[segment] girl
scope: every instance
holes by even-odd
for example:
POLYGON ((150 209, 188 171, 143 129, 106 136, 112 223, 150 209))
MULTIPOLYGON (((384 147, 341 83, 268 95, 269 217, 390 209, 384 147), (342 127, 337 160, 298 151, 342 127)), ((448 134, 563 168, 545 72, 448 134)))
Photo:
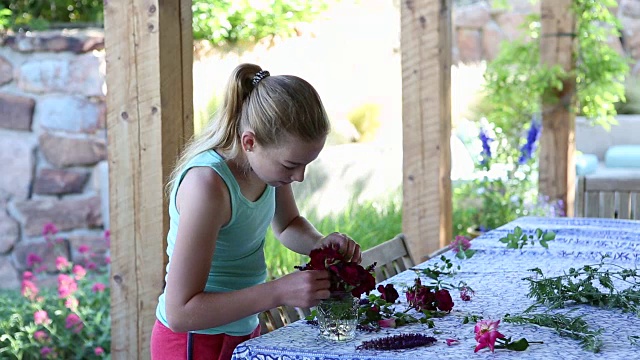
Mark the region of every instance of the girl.
POLYGON ((327 271, 298 271, 266 283, 266 267, 263 250, 266 232, 270 223, 275 235, 286 247, 298 253, 308 255, 311 249, 335 242, 347 256, 360 262, 360 246, 344 234, 335 233, 323 237, 298 211, 290 183, 303 180, 306 166, 320 154, 330 129, 330 124, 319 96, 313 87, 303 79, 293 76, 271 76, 257 65, 243 64, 235 69, 230 77, 221 108, 212 122, 199 137, 189 143, 178 162, 167 187, 170 191, 170 228, 167 239, 168 262, 165 291, 160 295, 151 341, 151 355, 153 359, 229 359, 236 345, 260 333, 257 313, 281 305, 310 308, 329 296, 329 281, 327 271))

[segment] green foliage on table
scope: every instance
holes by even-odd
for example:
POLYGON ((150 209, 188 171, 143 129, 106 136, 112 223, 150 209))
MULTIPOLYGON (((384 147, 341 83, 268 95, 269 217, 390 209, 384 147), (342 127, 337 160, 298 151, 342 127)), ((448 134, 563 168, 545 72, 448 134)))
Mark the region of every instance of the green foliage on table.
POLYGON ((597 353, 601 350, 602 345, 602 341, 600 337, 604 329, 600 328, 595 330, 591 329, 582 316, 572 316, 568 313, 546 313, 532 314, 526 313, 513 315, 507 314, 502 318, 506 322, 516 324, 531 324, 552 329, 561 336, 579 340, 581 345, 585 350, 597 353))
MULTIPOLYGON (((556 276, 546 276, 540 268, 531 269, 534 275, 524 278, 529 284, 529 291, 527 296, 536 302, 520 314, 510 315, 506 314, 503 321, 519 324, 529 323, 554 329, 558 334, 580 340, 584 349, 594 352, 599 352, 602 345, 601 335, 604 329, 592 330, 582 316, 570 316, 575 308, 565 313, 550 312, 573 305, 580 304, 610 309, 618 309, 640 316, 640 306, 638 302, 640 298, 640 273, 637 268, 627 268, 605 261, 609 257, 604 255, 599 263, 570 269, 562 275, 556 276), (533 311, 546 307, 546 311, 537 314, 533 311)), ((640 337, 632 335, 627 337, 631 344, 636 344, 640 337)))
POLYGON ((544 231, 541 229, 537 228, 533 234, 526 233, 518 226, 516 226, 513 231, 509 233, 503 237, 498 240, 501 242, 507 244, 507 248, 512 249, 521 249, 528 244, 533 245, 537 242, 544 248, 548 249, 548 242, 555 239, 555 233, 550 231, 544 231))
POLYGON ((607 255, 597 264, 585 265, 577 269, 571 268, 563 275, 547 277, 539 268, 530 269, 536 274, 523 279, 529 283, 529 292, 528 296, 536 301, 535 306, 544 305, 552 309, 565 307, 569 304, 583 304, 606 308, 614 308, 640 316, 640 273, 637 268, 625 268, 615 264, 606 262, 607 255), (620 289, 620 284, 624 284, 624 288, 620 289))

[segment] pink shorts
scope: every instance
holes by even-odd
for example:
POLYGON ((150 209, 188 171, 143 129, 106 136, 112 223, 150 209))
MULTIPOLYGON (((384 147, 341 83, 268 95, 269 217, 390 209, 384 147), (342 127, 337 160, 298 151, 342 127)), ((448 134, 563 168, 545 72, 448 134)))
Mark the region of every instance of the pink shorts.
MULTIPOLYGON (((192 339, 192 360, 227 360, 231 359, 232 353, 237 345, 249 339, 260 335, 260 325, 251 334, 243 336, 233 336, 225 334, 208 335, 206 334, 193 334, 192 339)), ((152 330, 150 349, 152 360, 172 360, 187 359, 187 333, 176 333, 156 320, 152 330)))

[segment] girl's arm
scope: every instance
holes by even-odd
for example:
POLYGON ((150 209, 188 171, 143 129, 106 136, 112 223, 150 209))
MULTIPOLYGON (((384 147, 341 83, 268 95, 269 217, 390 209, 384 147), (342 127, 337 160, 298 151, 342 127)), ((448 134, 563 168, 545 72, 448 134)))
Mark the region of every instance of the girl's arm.
POLYGON ((166 295, 166 311, 169 327, 176 332, 183 332, 220 326, 283 304, 302 307, 316 306, 320 299, 328 297, 329 282, 327 273, 323 271, 313 272, 309 271, 297 272, 267 283, 236 291, 224 293, 205 293, 204 290, 214 252, 218 232, 223 225, 229 221, 231 214, 230 198, 224 181, 210 168, 198 167, 189 171, 182 182, 177 195, 176 202, 180 215, 179 228, 167 278, 166 295))
POLYGON ((334 243, 338 244, 344 253, 354 261, 360 262, 361 258, 360 249, 359 245, 354 241, 344 234, 334 233, 325 236, 319 232, 308 220, 300 215, 295 200, 290 184, 276 188, 276 206, 275 215, 272 223, 272 227, 274 234, 281 242, 284 245, 291 250, 304 255, 308 255, 313 249, 328 243, 334 243))

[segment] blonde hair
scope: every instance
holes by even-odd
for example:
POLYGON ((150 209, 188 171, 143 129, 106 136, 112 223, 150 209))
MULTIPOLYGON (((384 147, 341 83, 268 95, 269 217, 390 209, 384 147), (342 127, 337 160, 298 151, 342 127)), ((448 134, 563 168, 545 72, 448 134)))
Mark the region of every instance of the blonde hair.
POLYGON ((267 76, 253 85, 254 76, 263 69, 258 65, 245 63, 236 67, 230 76, 224 94, 222 104, 209 123, 197 137, 193 137, 188 143, 180 156, 165 189, 169 195, 171 190, 184 168, 192 158, 205 151, 214 149, 227 159, 234 159, 241 149, 240 140, 241 131, 250 128, 255 134, 256 142, 265 147, 278 145, 284 134, 289 134, 306 141, 315 141, 329 134, 330 128, 329 120, 319 95, 310 83, 300 78, 290 75, 267 76))

